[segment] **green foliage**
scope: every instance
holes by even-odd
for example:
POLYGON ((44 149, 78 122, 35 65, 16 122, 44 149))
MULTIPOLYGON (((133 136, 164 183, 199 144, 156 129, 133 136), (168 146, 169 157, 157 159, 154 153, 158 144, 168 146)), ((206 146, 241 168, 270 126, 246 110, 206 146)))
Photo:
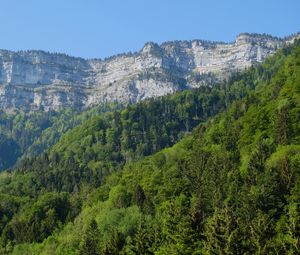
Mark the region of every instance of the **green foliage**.
POLYGON ((11 254, 298 254, 300 231, 300 171, 300 102, 299 98, 300 56, 299 41, 293 46, 284 49, 261 65, 252 68, 241 74, 235 74, 225 85, 184 92, 128 106, 124 109, 93 117, 66 133, 51 150, 33 159, 26 159, 15 172, 0 175, 1 209, 1 229, 2 253, 11 254))
POLYGON ((40 111, 29 113, 22 112, 6 113, 0 110, 0 171, 14 166, 20 158, 31 157, 38 155, 53 146, 66 131, 80 124, 92 116, 121 108, 121 105, 108 104, 106 105, 101 105, 82 112, 75 110, 67 109, 59 112, 51 111, 48 112, 40 111))
POLYGON ((9 224, 4 228, 2 236, 2 240, 3 244, 5 244, 12 240, 17 243, 27 242, 42 241, 48 236, 57 228, 62 224, 66 222, 69 213, 71 209, 70 203, 67 197, 67 194, 60 194, 48 193, 39 197, 39 198, 31 207, 28 202, 27 207, 23 208, 22 216, 18 217, 13 217, 9 224))
POLYGON ((79 254, 82 255, 96 255, 100 254, 99 249, 99 238, 100 234, 98 229, 97 222, 94 220, 92 220, 87 229, 85 233, 85 235, 80 246, 79 254))

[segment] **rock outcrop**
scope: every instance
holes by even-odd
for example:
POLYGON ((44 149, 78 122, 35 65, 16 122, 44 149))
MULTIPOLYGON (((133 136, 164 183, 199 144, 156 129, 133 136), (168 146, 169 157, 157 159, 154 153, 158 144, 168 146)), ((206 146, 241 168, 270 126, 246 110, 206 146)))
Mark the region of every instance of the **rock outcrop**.
POLYGON ((160 45, 151 42, 147 43, 139 52, 131 54, 123 54, 104 59, 85 59, 72 57, 62 54, 53 54, 41 51, 28 51, 14 52, 0 49, 0 110, 11 110, 19 109, 30 111, 42 109, 47 110, 57 110, 61 108, 70 107, 82 108, 106 102, 136 102, 147 98, 160 96, 180 90, 206 85, 210 85, 227 77, 230 72, 248 67, 254 63, 263 61, 266 57, 274 53, 277 49, 290 42, 298 35, 285 38, 278 38, 267 35, 251 34, 239 34, 235 42, 229 43, 202 41, 203 40, 165 42, 160 45))

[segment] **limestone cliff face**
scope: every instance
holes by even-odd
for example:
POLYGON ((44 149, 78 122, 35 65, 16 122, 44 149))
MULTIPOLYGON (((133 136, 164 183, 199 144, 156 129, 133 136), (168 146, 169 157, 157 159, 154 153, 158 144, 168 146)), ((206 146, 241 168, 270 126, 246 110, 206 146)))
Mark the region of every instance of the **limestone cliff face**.
POLYGON ((224 43, 203 41, 199 40, 166 42, 160 45, 151 42, 146 44, 139 52, 132 54, 124 54, 105 59, 93 59, 89 60, 71 57, 63 54, 54 54, 38 51, 14 52, 0 49, 0 109, 7 110, 21 109, 28 111, 41 109, 48 110, 56 110, 66 107, 73 107, 82 108, 105 102, 134 102, 151 97, 156 97, 184 89, 205 85, 211 85, 218 80, 226 78, 231 71, 244 69, 254 63, 262 61, 268 56, 287 43, 291 42, 294 37, 290 37, 283 39, 265 35, 251 34, 240 34, 233 43, 224 43))

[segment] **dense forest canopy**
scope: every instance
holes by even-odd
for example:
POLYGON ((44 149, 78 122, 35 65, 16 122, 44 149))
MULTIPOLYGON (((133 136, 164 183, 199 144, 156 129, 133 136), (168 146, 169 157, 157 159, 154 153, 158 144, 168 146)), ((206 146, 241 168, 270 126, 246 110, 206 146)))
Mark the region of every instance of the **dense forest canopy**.
MULTIPOLYGON (((254 66, 242 73, 235 74, 223 84, 217 84, 213 88, 206 87, 149 100, 120 109, 112 109, 102 112, 82 113, 77 119, 75 113, 59 113, 59 120, 50 123, 61 123, 61 131, 48 145, 39 139, 42 148, 22 159, 14 170, 0 173, 0 226, 2 254, 255 254, 300 254, 300 47, 299 40, 292 45, 286 47, 260 65, 254 66)), ((30 142, 16 140, 12 130, 27 130, 7 123, 27 123, 29 119, 24 116, 25 121, 2 113, 0 128, 7 131, 0 138, 0 144, 6 145, 7 150, 0 150, 0 157, 7 159, 6 153, 15 152, 15 159, 35 143, 35 138, 31 138, 30 142)), ((34 137, 43 137, 47 129, 40 128, 43 117, 51 135, 57 126, 48 124, 54 117, 50 115, 35 117, 41 122, 31 121, 37 130, 33 132, 34 128, 28 127, 29 132, 34 137)), ((1 168, 13 165, 13 160, 2 163, 1 168)))
POLYGON ((47 150, 57 142, 62 134, 66 133, 70 129, 80 124, 92 116, 105 113, 113 110, 122 108, 124 106, 117 104, 107 104, 94 107, 85 111, 81 111, 69 109, 62 110, 58 112, 54 111, 44 112, 43 111, 31 112, 17 111, 12 113, 8 113, 0 110, 0 171, 3 170, 14 167, 21 158, 33 157, 38 155, 47 150))

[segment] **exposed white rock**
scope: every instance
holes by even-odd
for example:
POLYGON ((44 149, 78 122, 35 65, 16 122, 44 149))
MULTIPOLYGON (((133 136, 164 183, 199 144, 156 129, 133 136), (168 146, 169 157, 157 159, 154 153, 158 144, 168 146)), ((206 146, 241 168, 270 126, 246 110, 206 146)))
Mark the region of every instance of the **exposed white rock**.
POLYGON ((266 35, 250 34, 239 34, 235 42, 229 43, 209 42, 200 40, 167 42, 160 45, 151 42, 146 43, 139 53, 118 55, 104 60, 98 59, 89 60, 71 57, 63 54, 53 54, 41 51, 30 51, 14 52, 0 49, 0 108, 5 110, 22 109, 27 111, 41 109, 48 110, 52 109, 56 110, 66 107, 86 107, 104 102, 136 102, 147 98, 161 96, 182 89, 190 88, 212 83, 220 79, 226 78, 231 71, 243 69, 257 62, 261 62, 268 56, 284 45, 293 41, 298 35, 282 39, 266 35), (190 78, 194 75, 201 77, 196 81, 190 78))

